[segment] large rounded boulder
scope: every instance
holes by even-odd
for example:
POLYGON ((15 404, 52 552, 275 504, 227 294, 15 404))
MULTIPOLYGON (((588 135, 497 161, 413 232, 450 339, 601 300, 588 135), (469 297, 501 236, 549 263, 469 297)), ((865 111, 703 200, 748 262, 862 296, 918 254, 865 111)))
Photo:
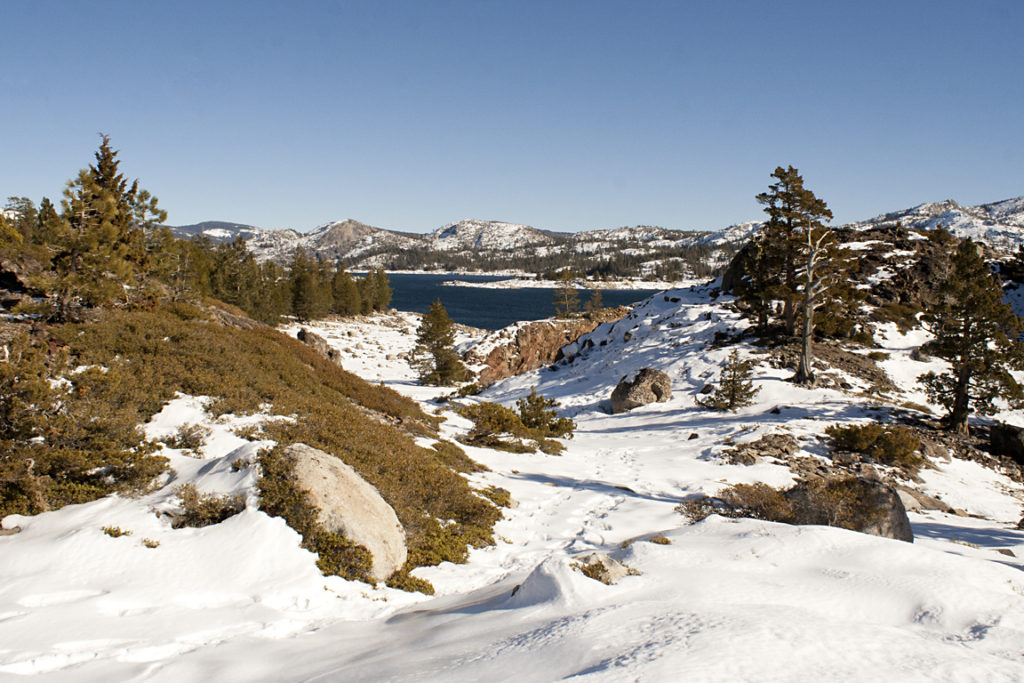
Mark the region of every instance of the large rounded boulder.
POLYGON ((291 464, 296 480, 296 486, 307 491, 310 502, 319 509, 318 523, 329 531, 341 534, 353 542, 367 548, 372 554, 371 578, 378 582, 384 580, 405 564, 407 556, 405 532, 393 508, 382 498, 377 489, 357 474, 355 470, 336 457, 305 444, 297 443, 287 447, 284 452, 291 464))
POLYGON ((611 397, 611 408, 613 413, 622 413, 637 407, 656 402, 665 402, 672 398, 671 380, 664 372, 650 368, 643 368, 633 378, 623 377, 613 391, 611 397))

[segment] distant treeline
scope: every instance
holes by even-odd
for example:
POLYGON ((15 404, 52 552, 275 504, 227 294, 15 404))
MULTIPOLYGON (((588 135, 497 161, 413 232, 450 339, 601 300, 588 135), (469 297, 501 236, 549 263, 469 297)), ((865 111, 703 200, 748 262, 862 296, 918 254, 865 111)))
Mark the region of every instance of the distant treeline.
POLYGON ((704 244, 681 246, 665 246, 653 247, 639 240, 616 241, 614 251, 587 253, 574 251, 564 247, 543 255, 523 253, 521 249, 483 253, 441 252, 423 248, 409 249, 396 254, 384 249, 362 253, 357 257, 339 258, 339 264, 348 267, 373 259, 389 270, 438 270, 442 271, 473 270, 495 271, 500 270, 520 270, 539 275, 568 268, 594 279, 613 279, 645 276, 667 280, 689 278, 709 278, 718 276, 741 245, 712 246, 704 244))
POLYGON ((0 217, 0 257, 16 265, 17 274, 3 279, 6 288, 26 289, 15 311, 59 322, 81 319, 86 310, 99 306, 134 308, 149 307, 161 301, 211 297, 239 308, 253 318, 273 325, 289 314, 306 321, 332 313, 351 315, 385 309, 391 301, 391 289, 384 271, 378 270, 356 279, 342 268, 315 261, 297 249, 289 268, 257 262, 242 240, 215 246, 207 239, 188 240, 176 238, 162 225, 167 213, 158 207, 156 198, 121 175, 116 154, 105 136, 93 164, 68 183, 59 208, 46 197, 37 206, 26 197, 10 197, 0 217))

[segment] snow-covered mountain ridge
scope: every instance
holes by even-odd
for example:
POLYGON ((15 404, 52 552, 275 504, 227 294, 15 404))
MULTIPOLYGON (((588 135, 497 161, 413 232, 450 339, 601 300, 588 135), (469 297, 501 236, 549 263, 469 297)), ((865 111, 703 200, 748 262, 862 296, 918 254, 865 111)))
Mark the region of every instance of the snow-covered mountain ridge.
MULTIPOLYGON (((451 263, 454 257, 464 267, 479 264, 482 269, 508 267, 509 259, 549 259, 575 255, 591 257, 621 255, 640 259, 671 259, 686 250, 705 246, 710 252, 706 259, 720 264, 762 226, 760 221, 749 221, 714 231, 684 231, 651 226, 639 226, 560 233, 509 222, 466 219, 445 225, 426 235, 377 228, 351 219, 322 224, 306 234, 291 230, 269 230, 238 224, 211 222, 171 229, 178 235, 192 237, 202 234, 218 242, 242 237, 258 260, 286 263, 296 246, 312 254, 357 268, 384 267, 413 267, 421 261, 430 262, 432 253, 437 263, 451 263)), ((929 231, 943 226, 961 238, 970 237, 1003 252, 1011 252, 1024 242, 1024 196, 977 206, 964 206, 952 200, 921 205, 841 226, 857 229, 869 229, 899 221, 904 228, 929 231)))

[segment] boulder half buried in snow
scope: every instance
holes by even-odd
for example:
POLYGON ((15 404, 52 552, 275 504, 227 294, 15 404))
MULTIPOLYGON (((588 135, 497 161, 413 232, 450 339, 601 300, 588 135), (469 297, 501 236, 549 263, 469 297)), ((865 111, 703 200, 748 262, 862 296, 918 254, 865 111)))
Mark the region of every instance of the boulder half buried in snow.
POLYGON ((834 526, 913 543, 913 535, 905 507, 896 490, 880 481, 863 477, 843 477, 803 482, 784 493, 793 508, 793 523, 834 526))
POLYGON ((340 459, 305 444, 297 443, 286 447, 285 454, 291 462, 298 487, 308 492, 310 502, 319 509, 318 522, 329 531, 342 534, 351 541, 365 547, 372 553, 373 561, 370 576, 375 580, 385 580, 405 563, 407 556, 405 532, 392 507, 382 498, 377 490, 340 459))
POLYGON ((668 401, 672 397, 671 380, 664 372, 650 368, 643 368, 633 378, 623 377, 613 391, 611 397, 611 407, 613 413, 622 413, 637 407, 651 403, 668 401))

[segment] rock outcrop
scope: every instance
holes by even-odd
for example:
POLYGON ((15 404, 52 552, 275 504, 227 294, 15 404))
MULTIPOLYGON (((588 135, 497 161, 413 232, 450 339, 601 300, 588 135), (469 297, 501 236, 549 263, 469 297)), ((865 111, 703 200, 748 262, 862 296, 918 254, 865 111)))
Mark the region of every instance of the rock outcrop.
POLYGON ((990 451, 997 455, 1007 456, 1017 463, 1024 465, 1024 429, 1012 425, 999 423, 992 426, 990 433, 990 451))
POLYGON ((756 464, 766 457, 770 457, 785 460, 800 450, 799 444, 791 434, 775 433, 764 435, 758 440, 740 445, 725 452, 722 458, 729 463, 749 466, 756 464))
POLYGON ((527 323, 499 331, 494 345, 484 355, 472 348, 463 358, 469 365, 482 364, 486 366, 477 376, 477 384, 488 386, 499 380, 543 367, 559 359, 562 348, 576 341, 579 337, 596 329, 598 322, 583 318, 562 320, 546 320, 527 323))
POLYGON ((370 577, 381 582, 405 564, 407 556, 405 532, 394 510, 380 495, 378 491, 338 458, 305 444, 297 443, 286 447, 285 456, 290 460, 296 479, 296 485, 308 492, 310 502, 319 509, 318 522, 329 531, 342 534, 351 541, 367 548, 374 557, 370 577))
POLYGON ((312 348, 320 354, 340 366, 342 364, 340 351, 330 346, 328 342, 322 337, 304 328, 300 328, 297 334, 297 338, 304 343, 312 348))
POLYGON ((637 407, 651 403, 668 401, 672 397, 671 380, 664 372, 650 368, 643 368, 631 379, 623 377, 613 391, 611 397, 611 407, 613 413, 622 413, 637 407))

